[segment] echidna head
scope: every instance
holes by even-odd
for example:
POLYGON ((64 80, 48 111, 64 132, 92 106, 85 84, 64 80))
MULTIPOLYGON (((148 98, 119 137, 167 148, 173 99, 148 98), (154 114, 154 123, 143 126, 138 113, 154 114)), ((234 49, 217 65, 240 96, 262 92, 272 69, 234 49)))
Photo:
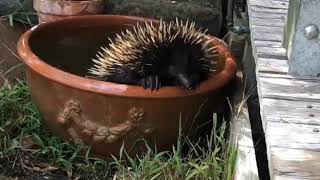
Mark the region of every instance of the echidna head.
POLYGON ((199 81, 196 74, 194 74, 190 73, 190 66, 193 66, 192 62, 190 58, 186 52, 178 51, 174 51, 171 55, 169 60, 170 64, 168 66, 168 75, 172 77, 171 78, 175 80, 176 84, 176 85, 180 85, 186 89, 190 89, 188 90, 194 89, 198 85, 199 81))

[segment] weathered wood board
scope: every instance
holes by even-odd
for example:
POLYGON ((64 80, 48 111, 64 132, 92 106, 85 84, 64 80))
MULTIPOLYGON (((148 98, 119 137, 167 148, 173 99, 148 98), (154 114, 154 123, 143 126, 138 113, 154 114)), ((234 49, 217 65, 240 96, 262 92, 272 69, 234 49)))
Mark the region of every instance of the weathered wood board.
POLYGON ((257 87, 259 95, 260 109, 260 113, 266 138, 267 149, 270 177, 273 180, 289 180, 308 179, 313 180, 320 179, 320 78, 294 77, 288 75, 288 61, 286 53, 286 49, 282 48, 282 43, 285 23, 287 18, 288 6, 289 0, 247 0, 251 37, 252 49, 256 66, 256 73, 257 87))
POLYGON ((238 150, 238 154, 235 168, 236 170, 234 180, 259 180, 256 158, 255 152, 250 123, 249 115, 247 106, 243 98, 243 94, 242 94, 244 90, 243 83, 239 77, 239 79, 237 88, 237 92, 233 98, 233 102, 231 103, 233 106, 232 110, 233 112, 231 116, 231 131, 232 132, 231 142, 237 146, 238 150))
POLYGON ((236 131, 233 131, 236 137, 237 138, 233 140, 238 143, 238 155, 236 165, 236 169, 235 176, 234 180, 259 180, 258 172, 257 167, 254 146, 252 139, 250 123, 248 112, 246 105, 243 105, 239 116, 235 117, 233 123, 234 128, 232 128, 236 131))
POLYGON ((268 58, 258 58, 257 61, 257 71, 260 72, 269 73, 286 74, 288 71, 288 62, 285 60, 274 59, 268 58))

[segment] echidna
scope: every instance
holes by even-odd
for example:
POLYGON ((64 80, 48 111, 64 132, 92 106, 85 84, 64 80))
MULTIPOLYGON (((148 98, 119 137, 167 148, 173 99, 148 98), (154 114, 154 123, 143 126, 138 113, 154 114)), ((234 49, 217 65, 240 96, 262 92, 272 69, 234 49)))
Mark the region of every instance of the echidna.
POLYGON ((151 90, 158 89, 163 86, 181 86, 187 89, 195 89, 202 81, 207 79, 213 71, 216 71, 215 65, 217 64, 217 54, 216 47, 212 45, 210 39, 207 37, 206 30, 204 31, 200 28, 197 29, 194 22, 189 23, 188 20, 184 23, 176 18, 176 21, 170 22, 161 21, 156 27, 150 22, 145 22, 145 26, 138 25, 134 26, 132 30, 127 30, 117 35, 114 40, 109 39, 110 43, 108 47, 103 47, 101 52, 98 52, 96 59, 93 59, 94 65, 89 69, 89 73, 95 77, 102 80, 117 83, 132 85, 141 85, 145 88, 150 88, 151 90))

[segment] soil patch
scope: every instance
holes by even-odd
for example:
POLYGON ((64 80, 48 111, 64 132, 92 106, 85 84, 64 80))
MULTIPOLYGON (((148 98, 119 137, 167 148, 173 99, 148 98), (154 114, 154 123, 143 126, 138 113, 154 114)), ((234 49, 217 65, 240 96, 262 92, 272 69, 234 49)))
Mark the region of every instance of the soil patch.
POLYGON ((13 27, 9 25, 8 21, 4 20, 0 20, 0 85, 2 85, 5 80, 8 80, 9 82, 14 84, 16 81, 16 79, 22 79, 24 78, 24 74, 23 67, 21 63, 16 56, 17 54, 16 46, 18 40, 21 35, 27 28, 21 24, 14 24, 14 26, 13 27))
POLYGON ((51 166, 51 162, 48 161, 48 160, 36 158, 30 154, 26 153, 19 153, 14 157, 10 159, 5 159, 0 161, 0 174, 2 174, 3 178, 7 178, 12 177, 13 179, 26 180, 67 180, 68 178, 67 174, 63 171, 58 169, 58 168, 51 166))

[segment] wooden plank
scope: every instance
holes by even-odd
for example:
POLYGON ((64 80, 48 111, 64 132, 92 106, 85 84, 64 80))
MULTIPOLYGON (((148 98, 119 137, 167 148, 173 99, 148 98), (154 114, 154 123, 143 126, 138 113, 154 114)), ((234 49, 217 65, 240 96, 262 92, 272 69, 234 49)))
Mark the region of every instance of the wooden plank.
POLYGON ((277 5, 282 5, 286 4, 288 5, 289 0, 249 0, 251 6, 252 5, 264 5, 268 4, 277 5))
POLYGON ((281 34, 285 31, 284 30, 283 27, 273 27, 262 25, 256 25, 250 24, 251 30, 251 31, 256 33, 260 32, 258 33, 264 33, 262 32, 266 33, 281 34))
POLYGON ((255 47, 276 47, 278 48, 282 46, 282 44, 283 43, 274 41, 260 40, 255 40, 254 43, 255 47))
POLYGON ((258 48, 257 49, 257 53, 268 53, 280 56, 285 58, 286 60, 286 49, 281 47, 280 48, 276 47, 260 47, 258 48))
POLYGON ((260 48, 256 48, 255 54, 256 52, 256 58, 267 58, 278 59, 287 60, 286 51, 284 48, 280 48, 266 47, 258 47, 260 48))
MULTIPOLYGON (((277 24, 281 24, 279 25, 284 26, 286 22, 286 19, 284 18, 283 19, 277 18, 265 18, 269 16, 266 16, 258 17, 250 16, 250 20, 253 21, 269 22, 272 23, 277 24)), ((254 13, 254 15, 258 14, 262 14, 260 13, 254 13)), ((269 14, 267 13, 262 13, 265 14, 269 14)), ((284 15, 282 16, 284 17, 284 15)))
POLYGON ((250 5, 250 15, 251 13, 260 12, 268 13, 279 14, 287 14, 288 10, 284 8, 283 9, 279 8, 280 9, 276 8, 277 9, 263 7, 263 6, 250 5))
POLYGON ((320 126, 320 102, 315 102, 295 101, 289 100, 275 99, 263 98, 260 103, 263 107, 264 121, 271 122, 296 123, 295 124, 317 125, 320 126))
POLYGON ((281 34, 276 32, 274 33, 261 32, 253 31, 252 34, 252 38, 254 41, 259 40, 270 41, 277 42, 281 42, 283 37, 281 34))
POLYGON ((308 180, 320 180, 320 152, 301 150, 281 148, 275 148, 271 148, 272 159, 272 163, 274 174, 273 180, 299 180, 303 179, 308 180))
POLYGON ((284 27, 285 23, 285 21, 284 20, 276 19, 267 19, 269 20, 259 18, 251 17, 250 18, 250 24, 255 25, 265 26, 274 27, 284 27))
POLYGON ((238 146, 238 154, 236 163, 235 168, 236 170, 234 180, 259 180, 258 171, 254 146, 253 142, 249 116, 248 109, 246 103, 243 103, 243 99, 242 94, 244 89, 243 84, 242 74, 240 71, 237 73, 238 78, 235 84, 235 87, 237 90, 233 98, 232 97, 233 102, 231 102, 233 106, 231 117, 231 132, 233 132, 231 135, 230 140, 232 144, 238 146))
POLYGON ((291 0, 271 0, 274 1, 280 1, 285 2, 289 2, 291 0))
POLYGON ((268 145, 269 163, 271 179, 277 179, 281 180, 286 179, 320 179, 319 169, 320 147, 320 134, 318 130, 320 126, 304 125, 300 125, 288 123, 277 123, 269 121, 266 130, 266 140, 268 145))
POLYGON ((287 74, 288 70, 288 62, 285 60, 274 59, 262 58, 258 58, 257 63, 257 70, 258 72, 273 73, 278 73, 287 74))
POLYGON ((278 59, 282 59, 286 60, 287 59, 286 50, 286 49, 279 47, 281 48, 267 47, 261 47, 257 48, 256 52, 259 58, 260 57, 273 58, 273 57, 278 59))
POLYGON ((270 8, 277 9, 288 9, 288 2, 275 1, 267 0, 249 0, 249 2, 251 6, 255 6, 268 8, 272 9, 270 8))
POLYGON ((277 74, 263 73, 259 73, 260 78, 261 77, 270 78, 280 78, 292 80, 297 80, 308 81, 316 83, 320 83, 320 77, 298 77, 286 74, 277 74))
MULTIPOLYGON (((252 138, 251 131, 250 121, 249 119, 248 110, 246 106, 246 104, 245 104, 241 108, 241 110, 239 116, 235 116, 233 120, 232 126, 232 130, 234 137, 232 141, 238 143, 238 155, 235 167, 236 167, 235 177, 234 180, 259 180, 255 152, 252 138)), ((239 108, 240 108, 239 106, 235 106, 239 108)), ((239 109, 235 108, 237 112, 237 110, 239 109)))
POLYGON ((277 78, 260 76, 259 74, 258 80, 258 84, 259 88, 260 98, 270 98, 281 99, 294 100, 309 101, 318 102, 320 99, 320 83, 316 81, 318 80, 304 79, 297 79, 281 78, 279 77, 277 78))
MULTIPOLYGON (((313 151, 320 151, 320 136, 319 129, 320 131, 320 126, 314 125, 299 124, 289 123, 284 123, 272 121, 268 121, 267 124, 265 131, 266 139, 268 141, 268 145, 271 147, 287 148, 292 149, 308 150, 313 151)), ((299 118, 301 117, 296 117, 299 118)))
POLYGON ((288 17, 284 14, 276 14, 261 12, 253 12, 255 13, 251 13, 250 17, 258 18, 267 19, 265 20, 270 19, 277 19, 284 20, 284 22, 287 18, 288 17))

